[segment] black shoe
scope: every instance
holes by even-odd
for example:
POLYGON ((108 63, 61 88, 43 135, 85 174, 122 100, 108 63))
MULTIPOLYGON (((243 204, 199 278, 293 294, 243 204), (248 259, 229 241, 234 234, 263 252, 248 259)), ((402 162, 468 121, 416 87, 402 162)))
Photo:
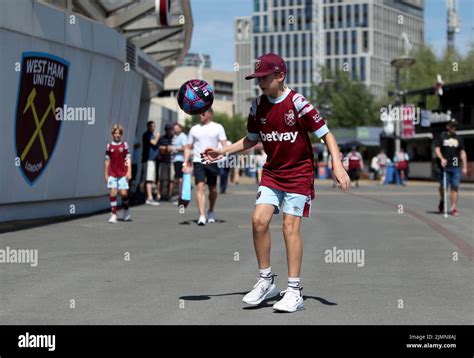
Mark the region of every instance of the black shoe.
POLYGON ((444 201, 442 200, 440 200, 438 207, 439 213, 443 213, 444 211, 444 201))

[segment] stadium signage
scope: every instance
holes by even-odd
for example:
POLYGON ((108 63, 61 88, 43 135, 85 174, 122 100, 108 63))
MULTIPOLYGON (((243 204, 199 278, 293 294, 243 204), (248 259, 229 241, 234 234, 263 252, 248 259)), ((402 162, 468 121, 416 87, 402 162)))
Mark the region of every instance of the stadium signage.
POLYGON ((56 121, 55 112, 58 107, 63 108, 65 102, 67 81, 69 70, 69 62, 52 54, 37 52, 24 52, 22 56, 16 108, 14 132, 16 157, 16 164, 27 183, 32 186, 45 170, 51 160, 60 132, 62 121, 56 121))

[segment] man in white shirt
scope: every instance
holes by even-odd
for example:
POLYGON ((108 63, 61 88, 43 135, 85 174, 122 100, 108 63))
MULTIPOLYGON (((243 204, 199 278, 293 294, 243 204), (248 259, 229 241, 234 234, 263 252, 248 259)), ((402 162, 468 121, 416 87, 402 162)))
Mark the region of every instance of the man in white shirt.
POLYGON ((193 150, 193 166, 196 185, 197 189, 196 196, 199 213, 198 225, 202 226, 206 224, 205 209, 205 183, 209 188, 209 207, 207 223, 215 223, 215 214, 214 209, 217 197, 217 191, 216 187, 219 170, 217 163, 207 164, 203 164, 201 160, 201 154, 207 147, 217 147, 220 142, 223 147, 227 147, 227 138, 223 126, 212 121, 213 110, 211 108, 200 115, 200 123, 193 126, 188 135, 188 140, 184 155, 183 170, 187 169, 192 148, 193 150))

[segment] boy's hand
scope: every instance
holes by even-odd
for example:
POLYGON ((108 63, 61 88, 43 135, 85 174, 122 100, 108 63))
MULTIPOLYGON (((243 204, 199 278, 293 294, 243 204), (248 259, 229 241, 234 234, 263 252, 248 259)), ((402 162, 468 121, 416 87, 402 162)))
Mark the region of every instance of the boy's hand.
POLYGON ((183 163, 182 170, 183 173, 190 173, 191 171, 191 166, 189 164, 183 163))
POLYGON ((109 182, 108 181, 108 176, 106 173, 104 176, 105 183, 109 182))
POLYGON ((341 164, 335 166, 333 162, 333 175, 342 191, 346 192, 348 189, 350 184, 350 180, 346 171, 341 164))
POLYGON ((132 177, 131 173, 127 173, 126 176, 127 181, 130 181, 132 177))
POLYGON ((201 161, 206 164, 209 164, 213 162, 222 158, 223 156, 222 152, 219 149, 211 147, 207 147, 201 154, 201 161))

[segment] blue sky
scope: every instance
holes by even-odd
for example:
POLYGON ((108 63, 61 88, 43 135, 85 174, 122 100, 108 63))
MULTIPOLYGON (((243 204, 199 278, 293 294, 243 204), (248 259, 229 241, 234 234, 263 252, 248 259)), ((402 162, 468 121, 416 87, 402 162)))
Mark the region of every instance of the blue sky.
MULTIPOLYGON (((253 0, 190 0, 192 7, 194 26, 190 51, 210 54, 213 68, 221 70, 232 71, 234 60, 234 17, 251 15, 253 8, 253 0)), ((425 43, 430 43, 438 55, 442 53, 446 45, 446 33, 447 21, 446 0, 425 0, 425 43)), ((458 11, 461 17, 461 32, 456 35, 455 40, 457 50, 464 54, 468 49, 468 44, 474 40, 474 0, 458 0, 458 11)))

